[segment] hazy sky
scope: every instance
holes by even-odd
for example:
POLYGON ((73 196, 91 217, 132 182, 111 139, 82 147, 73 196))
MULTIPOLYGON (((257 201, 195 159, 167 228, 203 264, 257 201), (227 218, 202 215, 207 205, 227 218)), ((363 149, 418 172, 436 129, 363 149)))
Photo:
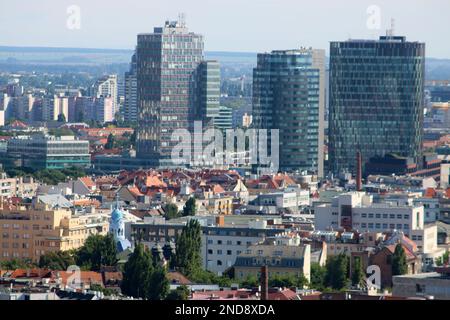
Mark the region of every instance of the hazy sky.
POLYGON ((391 17, 395 18, 396 34, 405 35, 410 40, 427 42, 427 56, 441 58, 450 58, 450 0, 231 0, 28 0, 14 1, 0 0, 0 45, 102 48, 134 48, 137 33, 152 32, 154 26, 161 26, 166 19, 175 20, 180 12, 185 12, 189 30, 205 35, 205 49, 211 51, 241 51, 258 52, 276 49, 288 49, 303 46, 328 49, 329 41, 353 38, 372 38, 385 33, 385 29, 390 26, 391 17), (68 17, 67 8, 74 4, 80 8, 80 29, 71 30, 67 26, 68 17), (376 13, 368 15, 367 10, 373 4, 380 9, 380 23, 381 29, 377 30, 376 13))

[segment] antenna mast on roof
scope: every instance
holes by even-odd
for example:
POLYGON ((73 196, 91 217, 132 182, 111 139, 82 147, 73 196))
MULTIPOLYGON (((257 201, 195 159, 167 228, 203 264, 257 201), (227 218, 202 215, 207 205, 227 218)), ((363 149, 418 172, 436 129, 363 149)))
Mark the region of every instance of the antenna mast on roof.
POLYGON ((184 13, 179 13, 178 17, 178 21, 181 27, 185 27, 186 25, 186 14, 184 13))
POLYGON ((386 36, 389 37, 393 37, 395 33, 395 19, 393 18, 391 18, 391 25, 390 29, 388 29, 386 33, 387 33, 386 36))

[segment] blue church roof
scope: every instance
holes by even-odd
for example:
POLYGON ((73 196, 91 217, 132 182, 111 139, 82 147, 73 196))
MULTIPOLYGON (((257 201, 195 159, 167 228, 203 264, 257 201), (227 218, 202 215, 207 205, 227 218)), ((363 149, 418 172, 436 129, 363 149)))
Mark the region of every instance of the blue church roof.
POLYGON ((111 216, 111 220, 114 222, 116 222, 122 219, 123 219, 124 213, 119 209, 117 208, 113 210, 111 216))

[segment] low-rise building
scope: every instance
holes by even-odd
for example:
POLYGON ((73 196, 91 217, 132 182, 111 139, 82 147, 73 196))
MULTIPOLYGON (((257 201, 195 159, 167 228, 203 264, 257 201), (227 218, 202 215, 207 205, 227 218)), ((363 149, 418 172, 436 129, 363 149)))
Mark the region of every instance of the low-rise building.
POLYGON ((19 136, 9 140, 7 150, 8 156, 17 157, 21 159, 21 166, 36 169, 59 169, 76 166, 81 167, 90 167, 89 141, 76 140, 74 136, 64 136, 60 137, 40 135, 33 135, 31 136, 19 136))
POLYGON ((422 273, 411 275, 393 276, 393 290, 392 292, 394 296, 403 297, 433 297, 434 299, 445 300, 450 300, 450 268, 448 267, 435 268, 435 272, 422 273))
POLYGON ((269 244, 257 244, 249 247, 237 257, 234 267, 235 277, 240 280, 243 280, 250 276, 255 276, 259 278, 262 266, 268 266, 269 274, 269 278, 272 276, 291 276, 298 277, 302 275, 310 282, 310 245, 300 245, 297 243, 280 243, 277 242, 269 244))

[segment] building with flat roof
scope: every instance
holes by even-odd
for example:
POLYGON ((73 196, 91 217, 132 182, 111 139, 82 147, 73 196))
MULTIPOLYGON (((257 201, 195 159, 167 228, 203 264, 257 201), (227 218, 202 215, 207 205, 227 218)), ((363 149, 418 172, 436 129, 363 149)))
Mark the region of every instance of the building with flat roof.
MULTIPOLYGON (((263 241, 266 237, 270 237, 285 232, 284 228, 276 228, 272 225, 268 225, 268 221, 274 221, 274 218, 258 216, 257 220, 254 216, 236 216, 230 215, 223 216, 195 217, 200 221, 202 232, 202 252, 203 266, 205 269, 220 275, 234 265, 237 256, 245 250, 250 245, 263 241)), ((181 234, 183 228, 187 222, 188 218, 175 219, 167 221, 163 218, 144 218, 144 221, 132 224, 131 227, 133 239, 141 238, 144 244, 151 248, 156 244, 162 245, 175 240, 177 236, 181 234)))
POLYGON ((450 267, 441 267, 435 268, 435 272, 422 273, 411 275, 393 276, 393 284, 392 295, 400 297, 427 297, 442 300, 450 300, 450 267))
POLYGON ((330 43, 330 65, 329 168, 332 173, 340 173, 344 171, 356 172, 355 152, 360 151, 364 162, 375 156, 383 157, 386 153, 395 153, 401 156, 413 158, 417 164, 421 153, 423 130, 423 124, 425 61, 425 44, 418 42, 408 42, 405 37, 388 35, 382 36, 377 40, 352 40, 330 43))
POLYGON ((2 206, 0 209, 0 234, 1 238, 0 257, 0 261, 5 261, 13 259, 30 259, 33 261, 39 261, 40 256, 50 252, 63 251, 80 248, 89 235, 94 234, 100 234, 105 235, 108 231, 108 218, 100 215, 72 215, 71 208, 57 208, 42 201, 38 201, 31 206, 24 206, 20 205, 14 208, 8 209, 2 206))
POLYGON ((69 167, 90 167, 89 141, 78 140, 72 136, 65 136, 59 137, 44 135, 33 135, 31 136, 18 136, 8 141, 7 150, 7 156, 16 157, 21 158, 21 166, 37 169, 61 169, 69 167))
POLYGON ((257 65, 253 73, 253 125, 259 129, 279 129, 279 152, 280 166, 281 170, 298 171, 311 170, 323 177, 325 87, 325 52, 322 50, 304 49, 294 50, 279 50, 266 53, 258 54, 257 65))

